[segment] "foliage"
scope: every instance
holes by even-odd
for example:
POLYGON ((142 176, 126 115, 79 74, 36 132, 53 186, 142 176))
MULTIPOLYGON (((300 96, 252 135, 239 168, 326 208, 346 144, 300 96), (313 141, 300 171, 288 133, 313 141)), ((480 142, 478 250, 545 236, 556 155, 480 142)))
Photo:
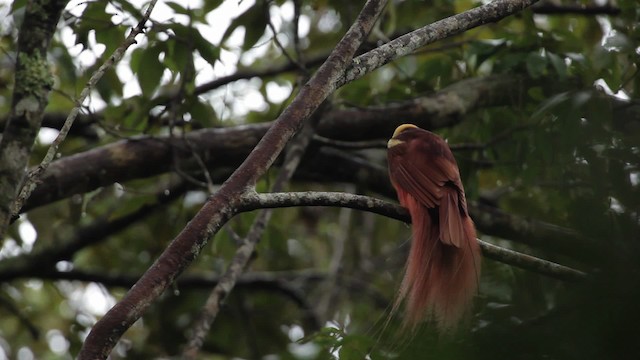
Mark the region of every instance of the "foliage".
MULTIPOLYGON (((569 13, 541 14, 532 9, 435 44, 396 61, 336 91, 330 102, 333 109, 389 108, 401 101, 434 95, 464 80, 495 76, 521 80, 503 100, 489 94, 446 126, 433 129, 454 144, 485 144, 455 151, 471 204, 488 204, 511 216, 555 225, 576 241, 546 246, 545 233, 539 233, 540 244, 523 244, 477 222, 482 239, 587 271, 591 276, 585 283, 566 283, 485 259, 479 293, 472 316, 454 334, 435 334, 428 324, 412 335, 401 328, 401 316, 388 317, 400 275, 410 230, 398 221, 348 209, 298 208, 275 210, 249 270, 228 299, 203 346, 203 359, 326 359, 509 358, 532 359, 636 358, 640 353, 634 338, 640 314, 634 300, 640 297, 640 187, 639 120, 640 11, 634 0, 619 0, 617 14, 603 15, 569 13), (272 281, 257 281, 255 276, 267 274, 272 281)), ((270 122, 284 109, 314 64, 306 63, 328 55, 360 10, 363 1, 167 1, 156 8, 151 25, 122 63, 105 74, 59 153, 63 159, 125 140, 166 136, 178 139, 197 129, 234 127, 270 122), (296 5, 300 11, 299 40, 294 35, 296 5), (288 56, 307 67, 289 66, 288 56)), ((131 168, 119 180, 28 211, 12 226, 0 254, 0 347, 6 358, 72 358, 91 327, 152 263, 205 202, 208 189, 203 164, 217 187, 231 171, 193 156, 194 148, 176 150, 159 175, 131 168), (89 242, 52 264, 44 257, 22 274, 12 274, 12 260, 61 247, 76 238, 89 242), (156 206, 132 223, 116 228, 113 222, 150 206, 156 206), (177 197, 163 203, 158 198, 173 185, 177 197), (91 232, 100 221, 108 225, 91 232)), ((68 113, 91 75, 122 41, 142 15, 139 2, 115 1, 69 2, 48 54, 55 79, 43 127, 32 154, 32 164, 38 164, 49 146, 55 115, 68 113)), ((207 280, 222 274, 256 215, 249 213, 236 216, 214 237, 171 292, 165 294, 123 338, 111 357, 154 358, 178 355, 212 286, 207 280)), ((472 0, 392 1, 361 52, 423 25, 479 5, 472 0)), ((0 5, 7 20, 0 27, 0 115, 10 112, 17 37, 26 2, 0 5)), ((297 176, 287 190, 339 191, 393 197, 371 178, 344 182, 308 171, 297 176)), ((385 167, 383 149, 346 150, 352 159, 385 167)), ((268 190, 278 169, 272 169, 258 185, 260 192, 268 190)), ((86 171, 112 172, 86 164, 86 171)))

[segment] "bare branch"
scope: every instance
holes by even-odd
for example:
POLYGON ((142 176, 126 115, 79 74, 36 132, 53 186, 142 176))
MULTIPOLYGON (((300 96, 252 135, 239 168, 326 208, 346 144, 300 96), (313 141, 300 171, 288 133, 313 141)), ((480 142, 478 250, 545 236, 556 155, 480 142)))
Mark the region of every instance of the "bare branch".
MULTIPOLYGON (((255 77, 266 77, 280 74, 285 72, 292 71, 299 69, 298 65, 294 63, 289 62, 283 65, 270 67, 271 68, 256 70, 250 69, 237 71, 236 73, 213 80, 196 87, 193 93, 195 95, 200 95, 235 81, 243 79, 249 79, 255 77)), ((318 56, 308 61, 306 66, 316 66, 323 63, 328 58, 325 56, 318 56)))
MULTIPOLYGON (((223 128, 204 129, 186 133, 183 139, 171 139, 167 137, 148 137, 125 140, 54 161, 44 174, 42 180, 24 207, 24 211, 79 193, 84 193, 109 184, 160 174, 171 170, 172 155, 180 156, 185 168, 198 168, 197 160, 193 156, 195 151, 208 166, 236 168, 270 127, 271 123, 223 128)), ((526 82, 515 75, 467 79, 449 86, 434 94, 382 106, 351 109, 333 109, 325 113, 318 127, 318 135, 324 138, 340 141, 371 141, 377 139, 387 139, 396 127, 404 122, 411 122, 424 128, 435 129, 454 125, 461 121, 464 115, 478 108, 492 106, 513 105, 526 82)), ((364 144, 349 145, 345 143, 335 142, 336 147, 358 147, 364 144)))
POLYGON ((314 141, 322 145, 328 146, 341 149, 349 149, 356 150, 376 148, 382 149, 386 149, 387 141, 383 140, 360 141, 356 142, 350 141, 343 141, 339 140, 331 139, 317 135, 316 134, 313 138, 314 141))
POLYGON ((299 26, 301 11, 301 0, 293 0, 294 7, 293 30, 294 47, 296 54, 297 59, 299 64, 303 65, 303 69, 306 69, 305 64, 305 60, 302 53, 301 48, 299 33, 299 26))
MULTIPOLYGON (((144 31, 146 22, 149 18, 157 0, 152 0, 149 4, 144 16, 123 42, 114 52, 98 69, 91 77, 76 100, 76 104, 70 112, 57 136, 49 148, 44 158, 38 166, 30 172, 27 179, 18 196, 13 203, 11 207, 11 216, 18 214, 24 203, 36 187, 41 177, 54 158, 60 145, 64 140, 69 132, 84 102, 103 75, 121 59, 128 48, 136 42, 135 37, 144 31)), ((4 232, 0 229, 0 235, 4 232)))
POLYGON ((508 16, 518 12, 534 4, 540 0, 496 0, 483 5, 433 23, 399 37, 352 60, 352 64, 338 83, 339 86, 357 79, 397 58, 407 55, 424 46, 445 38, 462 33, 470 29, 492 22, 496 22, 508 16))
MULTIPOLYGON (((411 220, 407 210, 401 206, 366 196, 332 192, 292 192, 288 193, 250 194, 245 195, 239 209, 241 212, 254 210, 258 208, 272 208, 306 206, 320 206, 345 207, 374 213, 409 223, 411 220)), ((561 280, 575 280, 584 278, 586 274, 568 267, 507 249, 499 247, 478 239, 484 255, 491 259, 561 280)))
POLYGON ((53 268, 58 261, 71 260, 75 253, 87 247, 97 244, 157 211, 182 195, 187 189, 184 183, 179 183, 169 188, 162 188, 156 195, 156 203, 146 204, 131 212, 115 218, 108 216, 100 217, 90 224, 76 228, 72 236, 68 239, 56 242, 50 245, 46 245, 41 248, 36 248, 33 252, 6 259, 0 260, 0 282, 8 281, 15 277, 37 269, 41 271, 53 268))
POLYGON ((308 72, 307 71, 304 66, 291 56, 286 49, 279 40, 277 36, 278 34, 269 16, 268 19, 267 24, 273 35, 273 40, 276 45, 280 50, 284 56, 288 59, 290 63, 294 64, 298 69, 304 73, 308 72))
POLYGON ((218 231, 236 212, 236 206, 242 194, 255 185, 258 178, 262 176, 275 160, 295 132, 336 88, 336 83, 359 46, 366 37, 387 1, 370 0, 365 5, 357 20, 337 45, 327 60, 301 90, 291 103, 273 124, 245 161, 237 169, 185 227, 135 285, 104 317, 97 322, 87 337, 79 356, 81 360, 105 359, 119 338, 143 313, 150 305, 196 257, 210 236, 218 231))
MULTIPOLYGON (((237 250, 229 266, 220 281, 209 295, 198 319, 193 325, 190 338, 182 353, 182 357, 186 359, 195 359, 212 324, 215 320, 220 310, 220 306, 234 287, 241 274, 248 265, 259 241, 272 215, 271 209, 262 209, 252 225, 248 234, 237 250)), ((303 125, 303 129, 290 141, 286 153, 284 163, 272 187, 272 191, 282 191, 293 175, 300 162, 305 151, 315 131, 315 127, 323 111, 322 105, 316 112, 310 121, 303 125)))
POLYGON ((587 276, 585 273, 556 263, 544 260, 525 254, 520 253, 512 250, 506 249, 478 239, 484 256, 491 259, 507 264, 527 270, 539 273, 557 279, 567 281, 574 281, 583 279, 587 276))

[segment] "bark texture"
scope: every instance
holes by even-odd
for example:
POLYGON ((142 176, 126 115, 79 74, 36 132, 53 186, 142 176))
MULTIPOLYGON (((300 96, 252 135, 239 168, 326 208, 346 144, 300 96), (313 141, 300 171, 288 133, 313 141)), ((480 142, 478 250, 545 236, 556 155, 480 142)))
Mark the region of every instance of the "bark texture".
POLYGON ((45 108, 48 102, 48 95, 54 83, 47 59, 47 52, 59 19, 67 1, 55 0, 50 1, 42 0, 34 0, 27 3, 23 22, 19 31, 17 59, 15 70, 13 95, 10 115, 5 125, 0 143, 0 238, 2 238, 12 216, 11 210, 12 204, 22 185, 35 138, 41 125, 45 108))

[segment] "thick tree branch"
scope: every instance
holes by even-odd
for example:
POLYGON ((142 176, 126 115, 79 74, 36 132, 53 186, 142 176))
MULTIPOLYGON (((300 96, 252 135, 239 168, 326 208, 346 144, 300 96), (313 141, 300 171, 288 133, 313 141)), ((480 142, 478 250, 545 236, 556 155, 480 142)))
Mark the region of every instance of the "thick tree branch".
MULTIPOLYGON (((170 152, 173 145, 175 153, 183 159, 182 169, 198 168, 194 160, 187 160, 192 155, 187 146, 179 139, 172 140, 148 138, 121 142, 54 162, 40 187, 36 190, 40 196, 31 198, 48 202, 77 193, 83 193, 98 187, 171 170, 170 152)), ((568 254, 575 254, 575 244, 585 244, 583 237, 567 229, 550 224, 505 213, 494 207, 471 201, 469 209, 479 230, 486 234, 519 241, 534 246, 542 246, 568 254)), ((395 196, 389 182, 386 168, 372 163, 363 158, 331 148, 321 148, 309 152, 296 175, 301 180, 336 182, 349 182, 391 198, 395 196)), ((247 154, 269 125, 255 125, 224 129, 211 129, 192 132, 187 137, 194 149, 209 166, 215 166, 214 181, 221 182, 228 176, 221 169, 235 167, 247 154)))
POLYGON ((262 176, 275 160, 286 144, 300 126, 336 88, 335 84, 355 52, 369 32, 386 2, 373 0, 367 2, 355 23, 347 32, 327 60, 301 90, 293 101, 278 118, 247 158, 202 208, 129 292, 102 319, 97 322, 89 334, 79 355, 80 359, 105 359, 119 338, 142 314, 148 307, 196 257, 210 236, 218 231, 223 224, 234 215, 236 204, 242 194, 255 185, 258 178, 262 176))
MULTIPOLYGON (((180 168, 198 168, 191 149, 208 165, 218 168, 236 168, 267 131, 272 123, 223 128, 197 130, 186 134, 184 139, 164 137, 130 139, 111 144, 54 161, 44 174, 42 180, 24 207, 24 211, 79 193, 84 193, 109 184, 156 175, 171 170, 172 156, 176 156, 184 162, 180 168)), ((457 124, 469 112, 482 107, 514 105, 527 82, 518 76, 507 75, 463 80, 429 96, 425 96, 402 102, 380 106, 357 109, 339 109, 328 111, 321 120, 317 130, 318 134, 325 138, 349 141, 367 141, 387 138, 400 123, 411 122, 428 129, 436 129, 457 124)))
POLYGON ((56 0, 48 1, 38 0, 28 2, 25 10, 24 19, 19 31, 17 60, 14 78, 14 88, 10 114, 5 126, 0 143, 0 246, 3 242, 4 235, 12 217, 12 204, 20 190, 36 135, 41 126, 44 110, 48 102, 48 96, 53 84, 53 80, 47 59, 47 52, 61 14, 68 1, 56 0))

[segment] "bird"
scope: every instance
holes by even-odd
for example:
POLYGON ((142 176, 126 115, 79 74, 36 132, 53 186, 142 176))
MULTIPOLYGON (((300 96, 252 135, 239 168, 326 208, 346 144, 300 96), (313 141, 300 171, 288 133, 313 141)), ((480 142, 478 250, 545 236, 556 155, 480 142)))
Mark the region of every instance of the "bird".
POLYGON ((412 240, 403 278, 392 309, 393 314, 405 302, 404 326, 415 329, 421 322, 434 322, 437 329, 443 332, 454 330, 468 312, 478 288, 481 263, 480 249, 474 224, 468 213, 466 198, 457 163, 446 141, 437 135, 412 124, 404 124, 397 127, 387 145, 389 176, 400 203, 410 213, 412 225, 412 240))

